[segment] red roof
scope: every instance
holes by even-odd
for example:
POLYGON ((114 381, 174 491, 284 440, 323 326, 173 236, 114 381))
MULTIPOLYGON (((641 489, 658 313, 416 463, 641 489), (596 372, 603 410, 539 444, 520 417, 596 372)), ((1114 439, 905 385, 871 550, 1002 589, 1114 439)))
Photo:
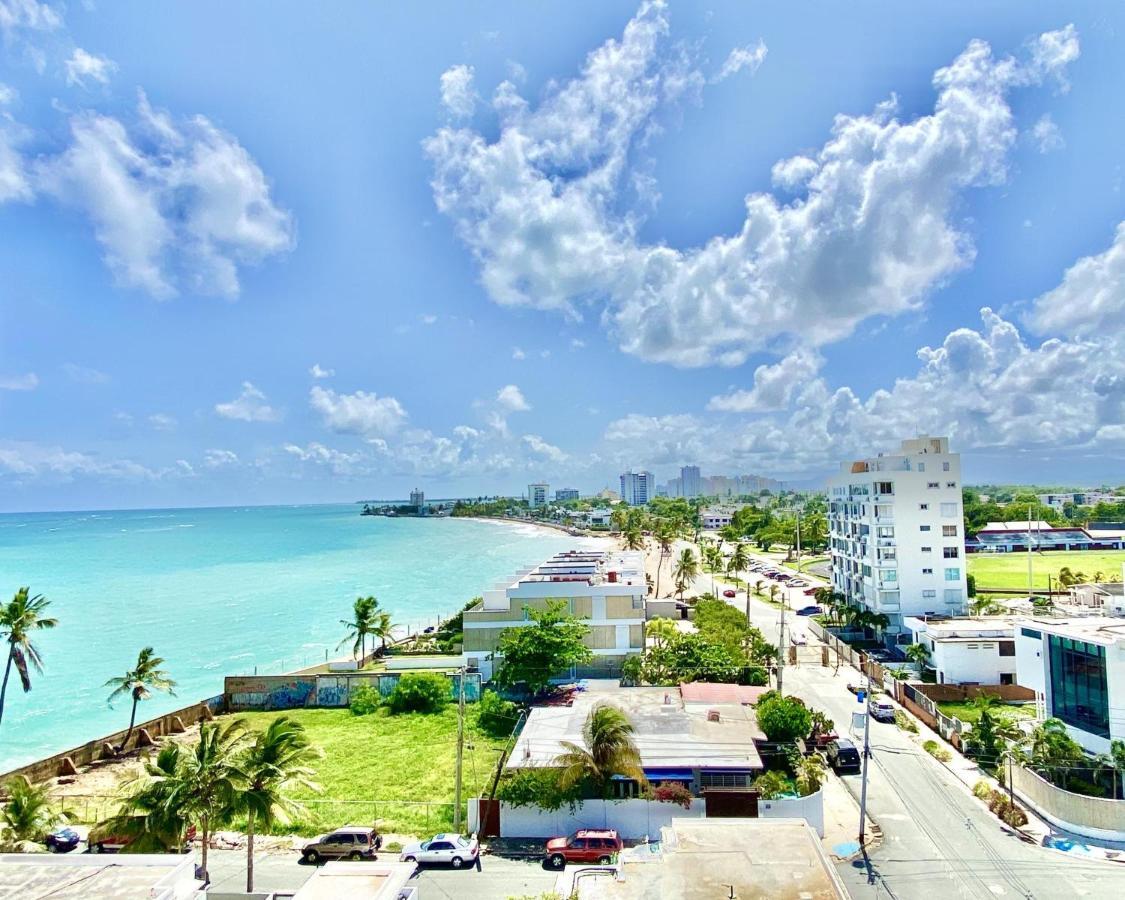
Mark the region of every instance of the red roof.
POLYGON ((725 683, 692 682, 680 684, 681 698, 686 703, 724 703, 755 704, 762 694, 771 689, 764 686, 748 686, 725 683))

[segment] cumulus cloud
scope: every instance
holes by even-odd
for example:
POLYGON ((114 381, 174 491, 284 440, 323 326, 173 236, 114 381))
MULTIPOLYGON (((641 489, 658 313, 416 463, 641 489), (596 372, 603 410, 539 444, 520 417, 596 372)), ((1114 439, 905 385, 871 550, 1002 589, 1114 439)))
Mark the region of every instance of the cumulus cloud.
POLYGON ((204 454, 203 464, 206 468, 213 469, 223 468, 239 464, 239 457, 235 452, 224 449, 207 449, 204 454))
POLYGON ((33 371, 20 375, 0 376, 0 390, 9 391, 31 391, 36 389, 39 384, 39 378, 33 371))
POLYGON ((0 32, 7 38, 11 37, 15 32, 21 29, 36 31, 51 31, 60 27, 62 23, 62 17, 48 3, 41 3, 36 0, 0 0, 0 32))
POLYGON ((323 368, 318 364, 314 364, 309 370, 310 376, 315 379, 323 379, 331 377, 335 375, 335 371, 332 369, 323 368))
POLYGON ((1060 284, 1034 301, 1027 321, 1038 333, 1095 336, 1125 330, 1125 221, 1118 224, 1112 245, 1102 253, 1082 258, 1066 270, 1060 284))
POLYGON ((500 389, 497 394, 496 399, 500 406, 505 410, 509 412, 519 412, 531 410, 530 406, 519 387, 513 384, 509 384, 500 389))
POLYGON ((127 459, 104 459, 94 455, 31 442, 0 440, 0 476, 9 476, 18 481, 34 479, 68 482, 78 477, 89 477, 133 481, 154 479, 159 474, 142 465, 127 459))
POLYGON ((359 453, 342 451, 328 447, 318 442, 310 442, 303 447, 293 444, 286 444, 284 448, 285 452, 303 462, 310 462, 326 466, 336 474, 347 475, 355 474, 364 457, 359 453))
POLYGON ((374 393, 370 393, 360 390, 352 394, 339 394, 330 389, 314 386, 310 392, 310 406, 320 414, 324 424, 336 433, 354 434, 366 437, 385 437, 396 433, 407 419, 406 411, 396 398, 386 396, 380 397, 374 393))
POLYGON ((65 62, 66 80, 67 84, 73 86, 88 87, 91 81, 106 85, 117 67, 115 63, 109 58, 92 54, 81 48, 75 48, 70 58, 65 62))
POLYGON ((1065 146, 1065 142, 1059 129, 1048 114, 1044 114, 1033 126, 1031 133, 1039 152, 1044 154, 1059 150, 1065 146))
POLYGON ((466 118, 472 116, 478 98, 473 85, 474 69, 469 65, 455 65, 444 72, 440 78, 441 97, 442 103, 454 118, 466 118))
POLYGON ((563 463, 568 459, 567 454, 556 446, 549 443, 537 434, 527 434, 522 437, 523 443, 535 454, 554 463, 563 463))
MULTIPOLYGON (((6 110, 0 108, 0 204, 11 201, 29 201, 33 199, 34 192, 20 147, 27 139, 27 130, 16 122, 6 110)), ((11 102, 12 94, 3 103, 11 102)))
POLYGON ((601 306, 601 317, 625 351, 650 360, 685 366, 741 364, 750 355, 798 335, 814 347, 841 339, 869 316, 892 316, 921 308, 930 292, 973 261, 973 245, 956 214, 965 191, 1003 183, 1017 132, 1007 98, 1012 89, 1059 76, 1079 49, 1073 28, 1038 38, 1025 58, 999 57, 979 39, 933 76, 936 99, 932 113, 900 122, 892 100, 861 116, 839 115, 821 150, 782 163, 773 170, 779 184, 802 192, 786 203, 765 192, 745 197, 746 218, 737 232, 687 250, 639 240, 640 212, 626 209, 634 159, 669 105, 690 92, 692 70, 681 50, 667 48, 668 21, 665 3, 643 4, 619 40, 610 40, 589 55, 576 78, 551 86, 534 109, 507 82, 498 93, 496 136, 468 127, 444 126, 424 144, 432 163, 434 200, 478 261, 485 290, 496 303, 553 310, 578 318, 587 306, 601 306))
POLYGON ((136 122, 131 128, 114 117, 84 111, 70 118, 71 145, 60 154, 42 159, 34 167, 38 188, 64 205, 78 210, 90 220, 109 267, 123 285, 143 290, 158 298, 169 298, 183 291, 229 297, 239 295, 239 267, 291 249, 294 239, 291 215, 273 203, 268 182, 256 162, 237 140, 200 115, 181 121, 151 107, 142 92, 136 122))
POLYGON ((768 48, 760 38, 756 45, 747 45, 743 47, 737 47, 731 50, 719 72, 712 78, 712 82, 720 82, 733 75, 745 69, 751 74, 755 74, 764 61, 768 53, 768 48))
POLYGON ((519 347, 514 347, 512 351, 512 356, 513 360, 520 361, 526 359, 526 354, 524 350, 519 347))
POLYGON ((174 417, 165 413, 156 413, 148 416, 148 422, 155 430, 167 432, 175 430, 178 424, 178 420, 174 417))
POLYGON ((232 401, 215 404, 214 411, 221 417, 234 420, 250 422, 274 422, 282 419, 279 411, 269 405, 266 395, 251 382, 245 380, 242 384, 242 389, 239 395, 232 401))
POLYGON ((775 364, 759 366, 754 372, 752 389, 735 391, 730 394, 712 397, 708 405, 709 410, 731 412, 764 412, 784 410, 789 407, 793 398, 818 371, 824 361, 814 352, 802 349, 793 352, 775 364))

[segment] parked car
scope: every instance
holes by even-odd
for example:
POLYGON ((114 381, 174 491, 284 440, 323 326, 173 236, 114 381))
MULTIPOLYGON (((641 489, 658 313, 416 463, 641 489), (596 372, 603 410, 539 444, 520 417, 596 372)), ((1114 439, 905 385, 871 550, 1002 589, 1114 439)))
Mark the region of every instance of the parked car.
POLYGON ((803 588, 808 586, 808 582, 804 580, 795 578, 790 581, 789 584, 790 587, 799 587, 803 588))
POLYGON ((827 762, 837 774, 849 772, 855 773, 861 771, 861 761, 860 754, 853 742, 845 738, 838 738, 828 743, 826 750, 827 762))
POLYGON ((479 844, 476 837, 467 838, 461 835, 452 833, 440 833, 425 841, 405 846, 400 855, 400 861, 427 864, 446 864, 456 868, 461 868, 467 864, 473 864, 479 854, 479 844))
MULTIPOLYGON (((94 854, 119 852, 137 838, 132 835, 121 834, 114 831, 111 823, 103 823, 90 828, 87 840, 87 852, 94 854)), ((190 852, 197 833, 194 826, 189 826, 184 834, 184 845, 177 851, 183 853, 190 852)))
POLYGON ((808 605, 797 610, 796 613, 799 616, 812 616, 821 614, 823 611, 819 605, 808 605))
POLYGON ((811 587, 804 590, 803 593, 806 596, 815 596, 818 590, 821 590, 817 587, 811 587))
POLYGON ((884 696, 874 697, 869 701, 869 707, 870 715, 876 720, 882 722, 894 722, 895 714, 895 706, 884 696))
POLYGON ((81 840, 79 833, 69 826, 64 826, 53 831, 47 835, 44 842, 49 851, 60 853, 69 852, 77 847, 81 840))
POLYGON ((308 862, 315 864, 324 859, 343 858, 352 860, 377 859, 376 854, 382 844, 382 838, 374 827, 348 825, 329 833, 321 835, 306 843, 300 849, 301 856, 308 862))
POLYGON ((728 589, 723 591, 723 596, 727 598, 736 598, 736 591, 728 589))
POLYGON ((807 637, 803 634, 790 632, 790 637, 791 643, 795 646, 807 646, 807 637))
POLYGON ((549 864, 556 868, 562 868, 568 863, 595 863, 608 866, 614 855, 620 852, 623 844, 616 830, 579 830, 568 837, 551 838, 546 844, 546 857, 549 864))

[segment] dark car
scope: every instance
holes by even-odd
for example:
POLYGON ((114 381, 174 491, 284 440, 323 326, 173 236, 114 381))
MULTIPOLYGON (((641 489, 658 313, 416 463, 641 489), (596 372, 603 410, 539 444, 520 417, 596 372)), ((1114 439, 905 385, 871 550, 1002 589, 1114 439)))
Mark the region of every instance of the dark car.
POLYGON ((723 596, 727 598, 732 598, 736 597, 736 591, 727 589, 723 591, 723 596))
POLYGON ((817 605, 811 605, 800 608, 795 612, 799 616, 812 616, 821 614, 823 611, 821 607, 817 605))
POLYGON ((804 590, 803 593, 806 596, 815 596, 818 591, 821 590, 819 587, 811 587, 804 590))
POLYGON ((828 763, 837 774, 849 772, 858 773, 861 769, 861 759, 860 754, 853 742, 845 738, 839 738, 828 743, 826 753, 828 763))
POLYGON ((60 853, 66 853, 76 848, 82 839, 76 830, 69 827, 62 827, 48 834, 44 842, 49 851, 60 853))

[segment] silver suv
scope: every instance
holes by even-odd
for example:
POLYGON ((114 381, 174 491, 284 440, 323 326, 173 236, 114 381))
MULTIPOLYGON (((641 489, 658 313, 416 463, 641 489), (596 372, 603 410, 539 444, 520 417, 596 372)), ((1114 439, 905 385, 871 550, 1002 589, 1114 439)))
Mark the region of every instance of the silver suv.
POLYGON ((374 827, 348 825, 327 834, 319 836, 305 844, 300 851, 303 859, 312 864, 317 864, 323 859, 327 859, 374 860, 382 842, 382 838, 374 827))

